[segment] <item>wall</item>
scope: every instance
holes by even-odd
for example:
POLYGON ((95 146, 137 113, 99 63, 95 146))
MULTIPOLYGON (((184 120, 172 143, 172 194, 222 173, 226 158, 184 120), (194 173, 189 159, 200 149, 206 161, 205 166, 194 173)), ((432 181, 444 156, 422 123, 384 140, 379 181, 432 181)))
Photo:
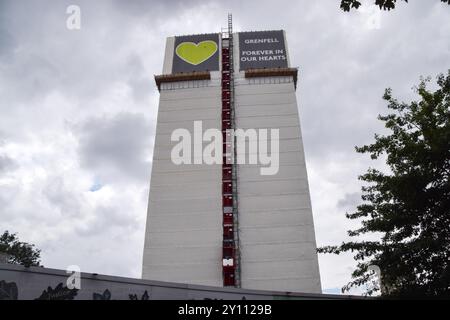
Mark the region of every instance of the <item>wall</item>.
MULTIPOLYGON (((237 72, 235 86, 236 127, 244 129, 251 128, 280 128, 280 170, 275 176, 262 176, 257 165, 238 165, 239 234, 241 257, 241 284, 242 288, 320 293, 321 289, 311 204, 295 90, 292 77, 281 77, 245 79, 244 72, 237 72)), ((170 159, 170 152, 175 143, 169 140, 173 129, 185 128, 192 132, 194 120, 203 120, 203 130, 210 128, 221 129, 221 93, 219 72, 212 72, 212 81, 184 82, 179 89, 170 90, 171 85, 163 86, 161 91, 152 171, 143 266, 143 278, 155 280, 217 286, 222 286, 222 216, 221 165, 174 165, 170 159)), ((167 40, 164 68, 164 73, 170 73, 174 47, 173 38, 167 40)), ((235 33, 234 44, 235 68, 239 71, 239 38, 235 33)))
MULTIPOLYGON (((280 142, 280 166, 277 174, 264 176, 260 174, 260 167, 253 165, 238 165, 239 230, 241 257, 241 278, 242 288, 320 293, 321 288, 312 211, 296 96, 292 77, 272 77, 245 79, 244 72, 240 72, 235 79, 235 91, 236 127, 244 129, 253 128, 279 128, 280 142)), ((235 39, 235 55, 238 51, 239 39, 235 39)))
POLYGON ((81 273, 81 286, 80 290, 69 291, 66 286, 68 275, 65 271, 52 269, 35 267, 27 268, 21 266, 6 264, 0 264, 0 300, 32 300, 40 297, 48 299, 103 300, 159 300, 163 299, 172 300, 190 300, 227 299, 239 300, 243 299, 252 300, 293 299, 346 299, 358 297, 331 295, 322 295, 246 290, 231 288, 217 288, 202 286, 144 280, 93 274, 81 273), (60 289, 54 290, 60 284, 60 289))
POLYGON ((172 90, 161 90, 152 169, 143 264, 143 278, 155 280, 218 286, 222 285, 221 255, 222 237, 221 165, 176 165, 170 160, 171 149, 178 142, 171 142, 171 134, 174 129, 185 128, 193 133, 193 121, 203 120, 203 130, 221 127, 221 95, 219 79, 219 73, 212 73, 212 81, 203 82, 204 87, 172 90))

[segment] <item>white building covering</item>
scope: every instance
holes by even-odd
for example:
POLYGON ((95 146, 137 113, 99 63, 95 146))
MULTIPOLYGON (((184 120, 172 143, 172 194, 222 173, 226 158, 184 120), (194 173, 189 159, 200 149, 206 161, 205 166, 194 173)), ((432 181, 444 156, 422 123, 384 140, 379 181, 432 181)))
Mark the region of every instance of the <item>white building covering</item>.
MULTIPOLYGON (((251 289, 320 293, 321 289, 312 212, 294 81, 294 76, 270 76, 246 78, 244 71, 239 71, 239 41, 237 32, 234 36, 235 77, 234 92, 235 127, 245 129, 279 129, 280 142, 278 174, 261 176, 260 165, 243 164, 236 166, 237 180, 239 255, 239 283, 242 288, 251 289)), ((217 286, 223 286, 222 265, 222 242, 223 238, 222 219, 222 165, 191 164, 175 165, 171 160, 171 151, 176 142, 171 142, 171 134, 175 129, 184 128, 193 133, 193 121, 203 121, 203 131, 209 128, 221 129, 222 109, 220 71, 212 71, 210 80, 192 80, 160 83, 160 97, 151 180, 143 263, 143 278, 155 280, 217 286)), ((173 37, 167 39, 163 74, 171 74, 176 41, 173 37)))

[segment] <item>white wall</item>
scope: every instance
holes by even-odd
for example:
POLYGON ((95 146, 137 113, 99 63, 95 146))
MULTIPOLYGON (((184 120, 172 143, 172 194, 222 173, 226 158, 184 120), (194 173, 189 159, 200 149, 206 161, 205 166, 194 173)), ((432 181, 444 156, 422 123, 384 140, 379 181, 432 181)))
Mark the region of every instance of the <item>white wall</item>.
POLYGON ((143 278, 147 279, 217 286, 222 286, 221 254, 222 250, 222 214, 221 165, 174 165, 170 158, 171 148, 176 144, 170 141, 170 135, 174 129, 185 128, 192 132, 194 120, 203 120, 203 130, 210 128, 221 128, 221 92, 218 82, 213 80, 208 87, 161 91, 152 170, 143 267, 143 278))
MULTIPOLYGON (((276 128, 280 130, 280 168, 276 175, 266 176, 260 175, 259 166, 245 165, 238 165, 239 230, 241 254, 241 279, 243 288, 320 293, 321 289, 312 214, 302 140, 294 86, 293 82, 276 84, 250 84, 249 80, 240 78, 236 82, 236 127, 241 128, 276 128)), ((276 78, 271 79, 265 78, 266 83, 271 80, 276 83, 276 78)))
MULTIPOLYGON (((278 174, 271 176, 261 176, 259 167, 254 165, 238 165, 239 230, 241 254, 241 282, 242 288, 319 293, 321 289, 310 197, 294 85, 290 77, 246 80, 241 72, 236 75, 236 128, 276 128, 280 130, 280 168, 278 174)), ((222 214, 221 165, 174 165, 170 159, 170 151, 174 144, 169 140, 173 129, 185 128, 192 132, 194 120, 203 120, 203 130, 210 128, 221 129, 221 103, 220 72, 213 72, 211 81, 205 87, 161 91, 152 171, 143 266, 143 278, 157 280, 217 286, 222 286, 222 214)), ((168 73, 173 54, 165 53, 164 73, 168 73)), ((173 51, 173 38, 167 40, 166 50, 173 51)), ((238 67, 237 48, 238 40, 236 36, 235 41, 235 62, 238 67)))

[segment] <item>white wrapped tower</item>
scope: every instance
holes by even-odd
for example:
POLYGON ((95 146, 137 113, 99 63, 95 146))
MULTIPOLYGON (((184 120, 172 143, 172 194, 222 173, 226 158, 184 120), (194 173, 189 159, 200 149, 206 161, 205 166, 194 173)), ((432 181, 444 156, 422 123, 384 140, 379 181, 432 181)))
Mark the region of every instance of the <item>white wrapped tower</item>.
MULTIPOLYGON (((167 38, 163 74, 155 77, 160 94, 143 261, 143 278, 164 281, 217 286, 233 286, 251 289, 320 293, 321 289, 312 212, 296 96, 297 69, 290 66, 284 30, 232 33, 231 25, 227 34, 207 34, 167 38), (250 129, 258 133, 262 129, 279 129, 279 149, 276 174, 262 175, 260 169, 268 166, 258 159, 258 164, 244 163, 206 164, 192 146, 192 164, 176 164, 173 160, 173 148, 179 141, 172 141, 174 130, 184 129, 193 134, 189 146, 194 145, 194 120, 197 127, 201 124, 202 134, 208 129, 220 130, 225 138, 228 129, 250 129)), ((226 142, 223 147, 236 158, 242 156, 236 147, 227 149, 226 142)), ((271 143, 257 135, 255 143, 267 143, 270 150, 271 143)), ((251 148, 246 148, 246 160, 251 156, 251 148)), ((203 149, 209 143, 203 142, 203 149)))

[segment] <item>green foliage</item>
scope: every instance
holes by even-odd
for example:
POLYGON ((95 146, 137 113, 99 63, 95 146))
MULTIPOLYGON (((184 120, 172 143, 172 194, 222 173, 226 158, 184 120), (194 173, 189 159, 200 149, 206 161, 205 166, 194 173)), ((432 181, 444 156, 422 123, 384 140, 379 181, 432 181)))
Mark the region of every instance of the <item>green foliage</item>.
MULTIPOLYGON (((349 236, 356 237, 367 234, 380 235, 380 241, 359 241, 345 242, 338 246, 321 247, 318 252, 338 254, 349 251, 355 253, 354 258, 358 261, 357 268, 352 275, 352 280, 342 291, 348 290, 352 287, 367 284, 370 280, 369 264, 380 266, 382 277, 383 295, 421 296, 450 296, 450 103, 450 69, 447 75, 439 75, 437 79, 437 90, 432 92, 426 88, 430 79, 423 80, 415 90, 420 97, 420 102, 400 103, 393 98, 391 89, 386 90, 384 97, 393 113, 379 117, 391 134, 385 136, 375 135, 375 143, 361 147, 356 147, 357 152, 370 154, 372 160, 384 155, 391 172, 387 174, 372 168, 358 178, 367 183, 362 189, 363 204, 359 205, 356 212, 346 215, 348 219, 358 219, 361 223, 361 228, 347 232, 349 236)), ((372 289, 366 293, 373 293, 372 289)))
MULTIPOLYGON (((341 9, 348 12, 352 9, 357 9, 361 6, 361 2, 357 0, 341 0, 341 6, 340 4, 341 9)), ((394 9, 396 4, 397 0, 375 0, 375 5, 379 6, 379 8, 385 10, 389 10, 394 9)), ((450 0, 442 0, 440 1, 450 5, 450 0)), ((407 2, 409 1, 407 0, 401 0, 407 2)))
POLYGON ((10 231, 5 231, 0 237, 0 252, 9 255, 9 263, 16 264, 20 264, 26 266, 40 266, 40 250, 34 248, 34 245, 19 241, 17 234, 12 234, 8 232, 10 231))

